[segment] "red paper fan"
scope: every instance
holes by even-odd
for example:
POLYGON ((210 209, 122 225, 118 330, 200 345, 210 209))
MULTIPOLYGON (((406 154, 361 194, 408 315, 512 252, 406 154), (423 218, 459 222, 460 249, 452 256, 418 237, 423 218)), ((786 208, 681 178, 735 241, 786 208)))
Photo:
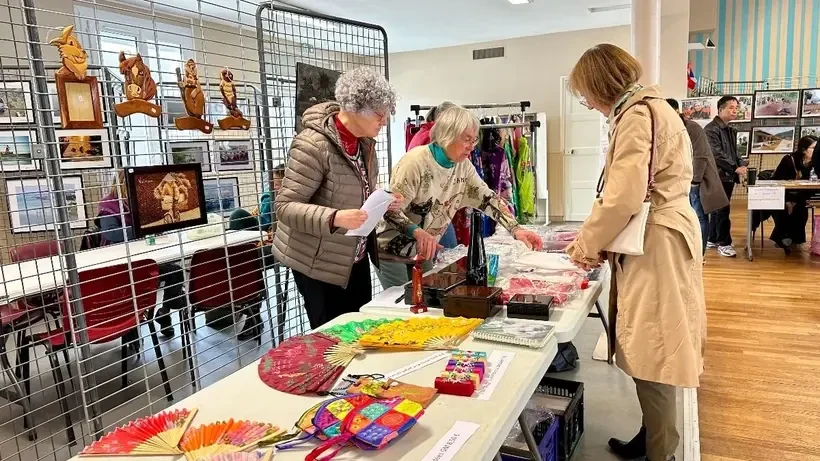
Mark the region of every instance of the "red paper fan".
POLYGON ((336 356, 341 347, 338 340, 319 333, 315 333, 302 336, 292 337, 284 341, 277 347, 268 351, 262 358, 258 366, 258 373, 263 382, 273 388, 280 391, 298 395, 308 393, 322 393, 330 391, 346 366, 355 354, 351 352, 346 359, 339 360, 336 356))
POLYGON ((91 444, 81 452, 79 456, 145 455, 170 454, 178 454, 182 452, 176 447, 198 410, 181 409, 173 411, 168 411, 133 421, 124 426, 117 428, 91 444))
POLYGON ((278 428, 266 423, 243 421, 237 421, 231 420, 212 423, 187 430, 179 443, 179 447, 183 452, 188 460, 195 461, 218 454, 233 453, 243 451, 254 446, 262 440, 272 436, 279 432, 278 428))

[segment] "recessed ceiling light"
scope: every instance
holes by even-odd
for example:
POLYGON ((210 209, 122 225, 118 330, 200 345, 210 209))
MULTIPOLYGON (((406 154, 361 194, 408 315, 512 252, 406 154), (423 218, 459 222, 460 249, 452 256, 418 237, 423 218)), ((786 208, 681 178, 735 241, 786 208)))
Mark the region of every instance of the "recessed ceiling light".
POLYGON ((533 3, 534 0, 508 0, 510 3, 514 5, 525 4, 533 3))

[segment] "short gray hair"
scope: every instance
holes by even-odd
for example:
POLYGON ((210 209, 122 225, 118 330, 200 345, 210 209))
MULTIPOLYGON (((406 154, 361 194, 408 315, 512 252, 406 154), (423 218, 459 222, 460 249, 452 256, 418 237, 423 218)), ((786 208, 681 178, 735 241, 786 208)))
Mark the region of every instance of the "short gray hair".
POLYGON ((360 67, 348 71, 341 75, 336 82, 335 93, 336 100, 344 111, 358 113, 364 113, 380 111, 387 111, 391 114, 395 113, 397 97, 395 89, 382 74, 369 67, 360 67))
POLYGON ((480 125, 478 118, 471 112, 458 105, 453 105, 445 109, 436 115, 436 120, 431 131, 431 142, 435 143, 444 148, 446 148, 452 144, 465 132, 478 132, 480 125))

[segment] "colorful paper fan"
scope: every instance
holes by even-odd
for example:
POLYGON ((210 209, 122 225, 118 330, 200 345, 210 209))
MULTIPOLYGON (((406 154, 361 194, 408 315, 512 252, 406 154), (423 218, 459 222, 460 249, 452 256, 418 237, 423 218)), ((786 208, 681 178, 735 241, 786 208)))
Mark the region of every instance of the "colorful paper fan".
POLYGON ((214 455, 206 458, 200 458, 196 461, 271 461, 273 458, 273 451, 269 449, 262 451, 254 451, 247 453, 242 452, 234 453, 226 453, 214 455))
POLYGON ((341 344, 338 340, 320 333, 313 333, 308 335, 293 337, 286 340, 277 347, 268 351, 262 358, 258 366, 258 373, 263 382, 276 390, 298 395, 308 393, 327 393, 342 373, 345 367, 360 350, 350 345, 341 344))
POLYGON ((384 324, 362 335, 358 343, 363 347, 410 349, 450 349, 456 346, 474 329, 482 323, 482 319, 469 319, 461 317, 454 318, 440 317, 414 317, 407 319, 384 324))
POLYGON ((356 343, 362 335, 383 324, 395 321, 395 319, 387 319, 383 318, 377 320, 367 319, 363 321, 353 321, 327 328, 322 330, 321 333, 337 339, 344 344, 356 343))
POLYGON ((173 455, 181 453, 177 446, 196 413, 198 409, 179 409, 181 410, 167 411, 133 421, 124 426, 118 428, 92 443, 81 452, 80 456, 148 455, 155 455, 166 454, 173 455))
POLYGON ((237 421, 230 419, 227 421, 223 421, 200 426, 187 430, 179 443, 179 447, 189 461, 195 461, 219 454, 226 454, 240 452, 252 447, 264 439, 275 436, 280 431, 277 427, 264 423, 245 421, 237 421))

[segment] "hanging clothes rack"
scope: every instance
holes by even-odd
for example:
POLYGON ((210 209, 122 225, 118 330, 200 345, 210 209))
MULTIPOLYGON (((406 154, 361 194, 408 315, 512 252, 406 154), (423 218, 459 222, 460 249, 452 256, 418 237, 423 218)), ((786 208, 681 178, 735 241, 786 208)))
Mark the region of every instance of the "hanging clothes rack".
MULTIPOLYGON (((465 104, 460 106, 466 109, 481 109, 504 108, 519 108, 523 114, 531 105, 530 101, 518 101, 520 102, 502 103, 472 104, 465 104)), ((416 104, 410 106, 410 110, 415 113, 417 120, 422 111, 427 111, 437 106, 415 105, 416 104)))

